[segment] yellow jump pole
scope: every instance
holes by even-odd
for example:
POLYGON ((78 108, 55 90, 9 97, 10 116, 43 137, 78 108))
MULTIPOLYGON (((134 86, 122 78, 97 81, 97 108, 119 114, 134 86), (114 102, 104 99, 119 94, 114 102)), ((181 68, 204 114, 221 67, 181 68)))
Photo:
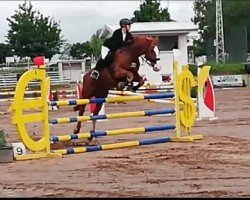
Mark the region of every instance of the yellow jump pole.
POLYGON ((174 75, 174 89, 175 99, 174 97, 175 104, 176 120, 176 134, 175 138, 178 139, 181 137, 181 130, 180 113, 180 107, 179 92, 177 86, 178 82, 177 84, 178 69, 178 65, 177 61, 174 61, 173 67, 174 75))

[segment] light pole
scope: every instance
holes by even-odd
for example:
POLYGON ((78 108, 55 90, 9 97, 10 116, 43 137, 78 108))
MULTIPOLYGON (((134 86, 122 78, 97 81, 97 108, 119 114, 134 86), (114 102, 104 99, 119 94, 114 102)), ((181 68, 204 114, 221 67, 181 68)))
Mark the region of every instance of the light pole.
POLYGON ((222 2, 222 0, 216 0, 216 63, 223 62, 221 63, 225 63, 225 57, 224 42, 223 19, 222 2))

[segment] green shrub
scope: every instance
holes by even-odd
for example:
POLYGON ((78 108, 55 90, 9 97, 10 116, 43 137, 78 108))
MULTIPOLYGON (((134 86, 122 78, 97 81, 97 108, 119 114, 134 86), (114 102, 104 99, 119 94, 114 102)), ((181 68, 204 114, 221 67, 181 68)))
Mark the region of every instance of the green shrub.
POLYGON ((197 85, 196 87, 192 87, 191 90, 191 94, 190 92, 191 98, 197 98, 198 91, 197 93, 198 88, 197 85))
POLYGON ((197 66, 195 65, 189 65, 189 69, 194 76, 197 76, 197 66))
POLYGON ((7 141, 6 140, 4 131, 0 128, 0 146, 6 146, 7 145, 7 141))
POLYGON ((245 65, 241 63, 235 64, 228 64, 226 63, 224 64, 209 63, 206 65, 211 66, 210 74, 213 75, 232 75, 243 74, 247 73, 245 71, 245 65))

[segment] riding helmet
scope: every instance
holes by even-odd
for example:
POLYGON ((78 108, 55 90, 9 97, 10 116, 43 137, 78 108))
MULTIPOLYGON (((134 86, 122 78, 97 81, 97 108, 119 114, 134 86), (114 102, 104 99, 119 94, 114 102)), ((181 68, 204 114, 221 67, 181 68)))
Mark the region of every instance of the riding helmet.
POLYGON ((126 18, 124 18, 120 20, 120 26, 129 25, 131 25, 133 23, 130 19, 126 18))

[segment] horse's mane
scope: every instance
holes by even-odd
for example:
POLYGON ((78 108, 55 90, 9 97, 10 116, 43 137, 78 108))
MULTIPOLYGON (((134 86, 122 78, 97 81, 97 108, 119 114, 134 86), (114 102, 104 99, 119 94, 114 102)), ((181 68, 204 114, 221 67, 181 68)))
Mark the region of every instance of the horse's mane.
POLYGON ((131 40, 125 41, 123 43, 119 49, 123 51, 127 51, 131 50, 132 45, 134 45, 137 40, 142 41, 142 38, 143 40, 144 38, 146 43, 146 39, 145 38, 148 36, 144 35, 135 35, 131 40))
POLYGON ((129 50, 129 49, 135 42, 137 38, 142 38, 147 36, 145 35, 134 35, 132 39, 127 41, 124 41, 120 48, 118 49, 125 50, 129 50))
POLYGON ((118 49, 125 50, 129 50, 132 45, 134 44, 134 40, 132 39, 133 40, 124 41, 120 48, 118 49))

